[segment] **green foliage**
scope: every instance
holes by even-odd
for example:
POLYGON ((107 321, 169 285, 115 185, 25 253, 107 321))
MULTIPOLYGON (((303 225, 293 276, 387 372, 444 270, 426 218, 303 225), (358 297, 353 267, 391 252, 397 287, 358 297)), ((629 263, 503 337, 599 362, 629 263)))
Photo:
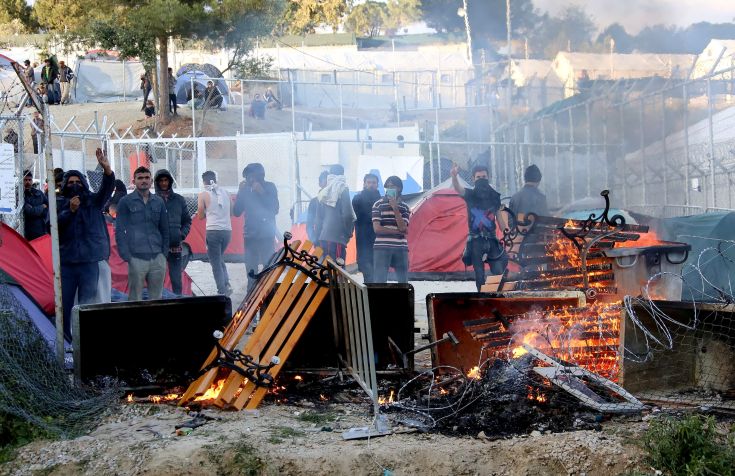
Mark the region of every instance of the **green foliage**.
POLYGON ((287 33, 299 35, 309 33, 313 33, 318 26, 323 25, 328 25, 336 32, 344 16, 350 9, 352 5, 352 0, 288 0, 284 13, 278 24, 278 31, 282 34, 287 33))
POLYGON ((702 476, 715 474, 723 476, 735 474, 735 442, 732 432, 729 436, 718 433, 715 426, 715 420, 712 416, 704 418, 698 415, 694 415, 681 420, 666 418, 653 420, 643 440, 644 446, 649 455, 651 465, 673 476, 702 476))
POLYGON ((258 455, 255 449, 250 445, 243 442, 236 446, 233 461, 234 465, 238 470, 240 474, 251 476, 256 476, 262 473, 266 467, 265 463, 258 455))
POLYGON ((275 79, 273 73, 273 58, 269 56, 265 56, 263 57, 247 57, 234 64, 232 68, 234 70, 236 78, 249 79, 275 79))
POLYGON ((592 19, 583 7, 574 5, 566 8, 559 17, 545 17, 536 33, 532 36, 532 45, 536 51, 543 51, 545 57, 552 58, 560 51, 591 52, 597 47, 592 42, 592 35, 597 28, 592 19))
POLYGON ((19 447, 41 438, 50 438, 52 435, 46 431, 22 419, 7 413, 0 412, 0 464, 11 460, 15 449, 19 447))
POLYGON ((323 425, 326 423, 333 421, 337 416, 330 412, 321 413, 315 412, 304 412, 298 416, 298 420, 304 422, 312 423, 318 425, 323 425))
POLYGON ((32 15, 33 9, 23 0, 0 0, 0 30, 5 33, 20 34, 33 32, 37 29, 38 25, 32 15))
POLYGON ((421 0, 388 0, 386 3, 386 14, 384 19, 385 29, 388 34, 393 34, 403 27, 420 20, 421 16, 421 0))
POLYGON ((384 25, 388 11, 386 4, 380 2, 368 0, 364 3, 355 6, 350 12, 345 21, 345 26, 347 30, 359 35, 371 37, 379 35, 384 25))

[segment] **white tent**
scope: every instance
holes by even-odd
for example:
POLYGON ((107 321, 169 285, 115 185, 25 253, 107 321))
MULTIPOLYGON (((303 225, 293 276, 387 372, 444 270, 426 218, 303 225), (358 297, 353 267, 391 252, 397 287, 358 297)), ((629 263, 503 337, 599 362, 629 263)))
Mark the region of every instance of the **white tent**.
POLYGON ((76 69, 76 81, 74 89, 74 98, 77 103, 96 102, 115 102, 125 100, 137 100, 142 99, 143 92, 140 88, 140 77, 144 72, 144 68, 141 62, 135 61, 103 61, 79 60, 76 69))

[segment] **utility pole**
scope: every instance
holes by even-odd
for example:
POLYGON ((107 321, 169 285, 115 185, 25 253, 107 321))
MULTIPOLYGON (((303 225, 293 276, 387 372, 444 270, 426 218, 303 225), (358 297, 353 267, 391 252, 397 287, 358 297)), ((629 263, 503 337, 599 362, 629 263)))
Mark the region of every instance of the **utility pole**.
POLYGON ((506 18, 507 40, 508 77, 507 100, 508 120, 509 122, 512 117, 512 59, 511 36, 511 19, 510 0, 506 0, 506 18))
POLYGON ((464 18, 465 27, 467 39, 468 58, 470 63, 470 65, 474 65, 473 58, 473 53, 471 35, 471 31, 469 22, 468 9, 468 4, 467 0, 463 0, 463 7, 458 10, 457 15, 464 18))

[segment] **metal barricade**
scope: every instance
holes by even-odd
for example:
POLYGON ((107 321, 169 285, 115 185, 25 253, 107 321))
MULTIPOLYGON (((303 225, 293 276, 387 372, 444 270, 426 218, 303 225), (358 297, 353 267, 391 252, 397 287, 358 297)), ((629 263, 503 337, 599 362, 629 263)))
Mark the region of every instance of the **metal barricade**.
POLYGON ((332 311, 335 343, 340 360, 353 377, 368 395, 373 403, 375 415, 379 414, 378 390, 375 363, 371 322, 367 287, 356 281, 335 262, 328 257, 327 261, 330 274, 332 311))

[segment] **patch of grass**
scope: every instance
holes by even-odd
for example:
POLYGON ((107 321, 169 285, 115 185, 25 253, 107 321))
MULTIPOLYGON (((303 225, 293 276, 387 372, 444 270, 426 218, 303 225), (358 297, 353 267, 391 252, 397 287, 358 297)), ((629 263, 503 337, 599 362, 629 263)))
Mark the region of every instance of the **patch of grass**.
POLYGON ((303 431, 289 427, 283 426, 274 427, 274 436, 278 438, 294 438, 304 436, 306 435, 303 431))
POLYGON ((239 474, 250 476, 256 476, 262 474, 266 466, 265 462, 260 458, 252 446, 244 442, 237 445, 234 449, 233 465, 237 467, 239 474))
POLYGON ((7 413, 0 412, 0 464, 12 460, 16 449, 37 439, 53 437, 47 431, 20 418, 7 413))
POLYGON ((318 425, 323 425, 332 421, 336 420, 336 415, 331 412, 317 413, 319 412, 304 412, 297 417, 298 420, 303 422, 312 423, 318 425))
POLYGON ((283 443, 284 439, 283 441, 282 439, 272 435, 266 440, 268 443, 275 444, 279 444, 283 443))
POLYGON ((735 436, 730 428, 729 435, 720 434, 716 429, 714 417, 704 417, 694 415, 681 420, 670 418, 663 418, 652 421, 649 428, 643 438, 643 445, 648 453, 650 465, 674 476, 735 475, 735 436))

